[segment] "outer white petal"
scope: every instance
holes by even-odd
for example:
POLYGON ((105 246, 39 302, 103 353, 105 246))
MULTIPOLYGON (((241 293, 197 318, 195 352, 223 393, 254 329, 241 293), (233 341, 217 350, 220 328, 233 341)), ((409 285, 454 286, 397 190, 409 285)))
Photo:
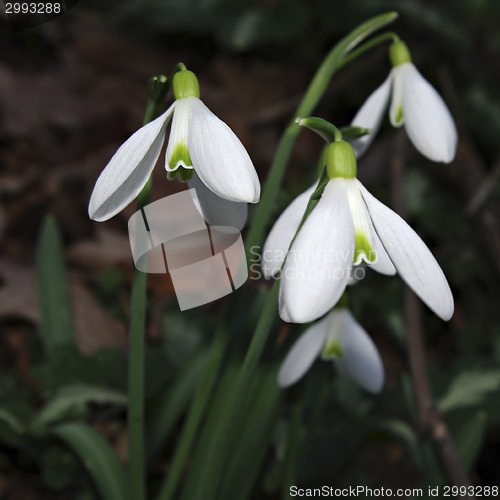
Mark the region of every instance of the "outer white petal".
POLYGON ((193 200, 199 211, 207 222, 211 225, 224 226, 230 226, 240 230, 244 227, 247 217, 247 203, 233 202, 219 197, 210 190, 201 182, 195 173, 193 177, 188 183, 189 187, 195 189, 198 198, 193 200))
POLYGON ((407 63, 400 68, 403 73, 403 108, 405 116, 405 128, 410 139, 419 152, 433 161, 448 163, 452 161, 455 156, 457 144, 457 132, 454 121, 445 103, 434 87, 427 82, 412 63, 407 63))
POLYGON ((393 264, 389 257, 376 232, 373 227, 371 220, 370 219, 370 223, 372 230, 372 234, 374 241, 374 249, 376 253, 377 257, 377 262, 370 264, 371 268, 380 273, 386 275, 392 275, 396 274, 396 269, 393 264))
POLYGON ((280 270, 287 252, 304 214, 309 200, 316 187, 316 183, 294 199, 276 221, 267 238, 263 248, 261 265, 264 276, 269 278, 278 273, 280 270))
POLYGON ((196 98, 188 98, 190 112, 188 138, 189 152, 193 166, 201 180, 207 187, 220 197, 233 201, 239 202, 258 203, 260 196, 260 183, 252 162, 245 148, 230 128, 207 108, 202 101, 196 98))
POLYGON ((389 115, 391 123, 394 127, 401 127, 406 120, 403 99, 403 82, 404 76, 403 72, 405 64, 394 67, 391 71, 391 74, 393 83, 391 105, 390 103, 389 115))
POLYGON ((278 385, 281 387, 287 387, 298 381, 309 369, 322 350, 329 321, 327 317, 314 324, 303 333, 291 348, 282 365, 278 374, 278 385))
POLYGON ((188 141, 189 113, 189 98, 177 99, 166 151, 166 158, 165 169, 168 171, 174 171, 180 167, 191 169, 192 167, 191 161, 189 156, 188 141))
POLYGON ((341 296, 346 286, 352 266, 354 250, 354 232, 348 204, 344 179, 334 179, 328 183, 319 202, 306 220, 293 244, 284 266, 281 278, 282 302, 292 322, 303 323, 317 319, 333 307, 341 296))
POLYGON ((368 98, 359 110, 352 121, 352 126, 366 128, 370 129, 370 133, 351 142, 357 156, 358 160, 372 142, 379 129, 387 107, 391 90, 392 81, 391 74, 368 98))
POLYGON ((366 390, 377 394, 382 388, 384 381, 384 370, 382 362, 376 347, 369 335, 356 321, 349 310, 345 309, 340 309, 331 313, 330 317, 337 315, 338 321, 332 322, 330 328, 337 328, 338 341, 344 357, 334 360, 339 371, 353 380, 366 390))
POLYGON ((164 141, 166 127, 173 111, 174 104, 166 112, 134 133, 117 151, 98 178, 90 199, 88 212, 91 219, 98 221, 105 221, 117 214, 137 197, 149 178, 159 156, 164 141))
POLYGON ((428 307, 444 320, 449 320, 453 314, 454 306, 453 298, 450 288, 442 270, 430 251, 418 235, 402 218, 372 196, 358 181, 364 199, 366 203, 376 231, 390 258, 402 279, 406 282, 428 307))

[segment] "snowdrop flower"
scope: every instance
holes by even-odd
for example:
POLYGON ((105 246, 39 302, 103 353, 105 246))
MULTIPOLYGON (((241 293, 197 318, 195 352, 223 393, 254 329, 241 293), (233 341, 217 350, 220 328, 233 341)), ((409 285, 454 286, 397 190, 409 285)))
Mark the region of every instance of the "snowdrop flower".
POLYGON ((278 384, 282 387, 287 387, 295 383, 304 375, 319 356, 324 360, 331 360, 340 373, 352 379, 364 389, 373 393, 379 393, 384 383, 384 369, 378 352, 372 340, 364 329, 356 321, 348 309, 336 308, 325 317, 308 328, 295 343, 286 357, 278 374, 278 384))
POLYGON ((319 201, 304 223, 291 246, 292 239, 298 227, 313 188, 300 195, 285 211, 276 222, 265 243, 262 258, 263 273, 268 277, 277 274, 285 260, 281 274, 280 293, 280 316, 287 322, 305 323, 319 318, 329 311, 340 299, 351 277, 353 266, 364 262, 379 272, 390 275, 397 272, 429 308, 444 320, 450 319, 454 309, 453 296, 443 272, 425 244, 403 219, 371 195, 356 178, 356 161, 353 149, 346 141, 338 141, 328 145, 326 167, 329 180, 319 201))
MULTIPOLYGON (((260 183, 251 160, 246 150, 231 129, 211 112, 199 98, 199 86, 195 75, 191 71, 183 70, 174 75, 172 85, 175 101, 166 112, 134 133, 117 151, 97 180, 89 204, 89 217, 97 221, 104 221, 114 216, 137 197, 148 180, 161 152, 169 122, 173 119, 166 151, 166 169, 170 176, 179 169, 181 178, 187 179, 192 177, 192 171, 212 193, 231 202, 257 203, 260 196, 260 183)), ((208 198, 202 194, 201 198, 208 198)))
POLYGON ((372 132, 352 142, 358 157, 371 143, 379 129, 392 92, 392 96, 389 113, 391 123, 395 128, 404 125, 409 138, 417 150, 423 155, 436 162, 449 163, 454 159, 457 145, 457 130, 453 119, 444 101, 434 88, 420 73, 412 62, 408 48, 404 43, 398 40, 393 43, 390 49, 390 56, 393 67, 388 77, 383 84, 372 93, 360 109, 353 120, 351 125, 369 128, 372 132))

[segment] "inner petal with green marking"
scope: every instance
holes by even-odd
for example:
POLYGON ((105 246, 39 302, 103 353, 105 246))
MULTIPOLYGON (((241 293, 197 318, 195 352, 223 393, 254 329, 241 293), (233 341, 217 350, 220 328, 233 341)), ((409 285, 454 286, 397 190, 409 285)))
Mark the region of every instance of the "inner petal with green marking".
POLYGON ((322 360, 328 360, 339 359, 343 358, 344 354, 338 340, 334 340, 326 343, 322 351, 321 356, 322 360))
POLYGON ((404 121, 403 98, 403 74, 402 69, 404 65, 397 66, 392 71, 392 98, 389 113, 391 124, 395 127, 399 127, 403 125, 404 121))
POLYGON ((192 163, 190 158, 188 149, 186 144, 178 143, 168 159, 168 170, 173 171, 179 168, 188 168, 192 169, 192 163))
POLYGON ((189 114, 189 98, 184 98, 176 101, 175 107, 166 154, 166 171, 171 172, 181 167, 188 170, 193 168, 191 159, 189 154, 187 136, 188 138, 189 114))
POLYGON ((346 180, 347 195, 349 207, 354 228, 355 240, 355 244, 353 264, 357 265, 364 261, 368 264, 373 264, 377 259, 375 248, 373 233, 373 228, 370 222, 369 216, 360 191, 354 180, 346 180))

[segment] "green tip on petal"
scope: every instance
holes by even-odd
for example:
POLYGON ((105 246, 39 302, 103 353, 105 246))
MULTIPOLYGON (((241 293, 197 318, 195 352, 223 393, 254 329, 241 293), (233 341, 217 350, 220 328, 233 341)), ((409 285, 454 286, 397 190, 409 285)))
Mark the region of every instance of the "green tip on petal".
POLYGON ((326 345, 323 350, 321 355, 322 359, 326 360, 339 359, 343 358, 344 354, 340 345, 338 341, 335 340, 326 345))
POLYGON ((173 171, 180 167, 192 167, 192 163, 187 146, 188 145, 182 144, 177 144, 171 155, 169 159, 169 170, 173 171))
POLYGON ((402 106, 399 106, 397 109, 395 119, 395 123, 396 125, 400 125, 402 123, 403 119, 403 110, 402 106))
POLYGON ((174 171, 168 171, 167 174, 167 180, 171 181, 176 179, 181 182, 189 182, 192 178, 194 174, 194 169, 188 169, 181 167, 174 171))
POLYGON ((200 92, 199 83, 197 78, 194 73, 188 70, 184 70, 178 72, 174 74, 172 81, 172 88, 173 94, 176 100, 188 97, 193 97, 200 98, 200 92))
POLYGON ((326 154, 326 167, 328 176, 330 179, 337 178, 342 178, 349 179, 356 178, 357 170, 355 153, 351 145, 345 141, 341 140, 333 143, 328 146, 326 154))
POLYGON ((373 249, 371 244, 368 238, 364 234, 357 233, 355 236, 355 250, 353 260, 354 265, 360 264, 362 260, 369 264, 375 263, 377 259, 376 253, 373 249))
POLYGON ((395 67, 412 61, 410 52, 406 44, 399 40, 393 43, 390 47, 389 51, 391 63, 395 67))

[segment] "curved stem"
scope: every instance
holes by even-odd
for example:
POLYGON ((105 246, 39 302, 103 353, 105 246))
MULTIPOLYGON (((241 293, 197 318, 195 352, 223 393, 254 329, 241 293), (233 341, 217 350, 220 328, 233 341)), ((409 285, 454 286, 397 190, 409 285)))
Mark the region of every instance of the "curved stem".
POLYGON ((295 117, 308 116, 312 113, 325 91, 334 73, 346 64, 345 61, 349 54, 367 37, 375 31, 392 22, 397 18, 397 13, 391 12, 374 17, 354 30, 337 44, 328 54, 312 79, 302 101, 296 111, 294 116, 287 127, 280 141, 263 190, 260 203, 256 207, 252 224, 249 230, 246 247, 247 250, 258 245, 262 242, 264 232, 272 213, 272 206, 276 197, 285 169, 295 143, 300 131, 300 127, 295 121, 295 117))
POLYGON ((386 32, 370 40, 351 52, 348 56, 346 56, 340 64, 339 68, 343 67, 359 57, 366 52, 379 45, 386 41, 390 41, 394 42, 399 41, 399 36, 392 32, 386 32))

